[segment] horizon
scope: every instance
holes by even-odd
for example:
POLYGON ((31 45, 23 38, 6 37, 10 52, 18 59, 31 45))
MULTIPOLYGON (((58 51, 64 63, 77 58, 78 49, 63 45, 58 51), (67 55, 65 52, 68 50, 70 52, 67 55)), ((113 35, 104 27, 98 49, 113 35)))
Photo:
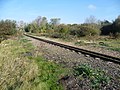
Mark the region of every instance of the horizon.
POLYGON ((85 19, 92 15, 98 20, 102 20, 100 21, 106 20, 110 21, 110 22, 116 19, 120 14, 120 6, 118 5, 120 1, 118 0, 98 0, 100 1, 92 0, 87 1, 71 0, 58 0, 60 1, 56 0, 57 1, 53 0, 19 0, 1 0, 0 3, 1 6, 0 7, 1 14, 0 15, 0 20, 10 19, 18 21, 23 21, 29 23, 36 19, 39 16, 46 17, 48 21, 52 18, 59 18, 61 19, 61 23, 70 24, 78 23, 76 24, 84 23, 85 19))

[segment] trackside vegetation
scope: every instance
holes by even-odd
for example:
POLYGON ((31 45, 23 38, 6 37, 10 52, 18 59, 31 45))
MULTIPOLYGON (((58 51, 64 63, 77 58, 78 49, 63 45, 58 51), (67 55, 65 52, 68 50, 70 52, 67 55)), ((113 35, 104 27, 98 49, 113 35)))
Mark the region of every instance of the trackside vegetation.
POLYGON ((107 20, 102 21, 98 20, 93 16, 88 17, 85 21, 84 23, 80 24, 61 24, 60 22, 60 18, 54 18, 50 19, 50 21, 49 23, 46 17, 42 17, 40 16, 38 17, 31 23, 25 26, 25 31, 27 32, 40 34, 45 35, 52 37, 59 38, 64 38, 66 36, 70 35, 80 37, 88 36, 90 37, 94 36, 107 35, 111 36, 113 38, 119 38, 120 36, 120 16, 119 16, 112 22, 110 22, 107 20))
POLYGON ((112 22, 110 22, 107 20, 102 21, 98 20, 93 16, 88 17, 85 21, 84 23, 80 24, 66 24, 60 23, 60 18, 51 18, 49 23, 46 17, 40 17, 39 15, 39 17, 35 19, 32 23, 29 23, 29 24, 25 26, 25 32, 29 32, 30 34, 42 36, 53 38, 56 38, 60 40, 73 42, 74 43, 76 44, 77 43, 79 44, 78 40, 79 42, 80 40, 80 45, 90 45, 87 43, 87 44, 82 42, 82 40, 93 44, 93 48, 94 46, 100 48, 106 44, 108 44, 108 46, 103 47, 104 49, 118 51, 119 53, 120 49, 120 44, 119 46, 120 38, 120 16, 119 16, 112 22), (99 44, 100 42, 104 43, 104 45, 99 44))
POLYGON ((102 21, 96 20, 95 16, 90 16, 90 17, 86 19, 85 23, 81 24, 61 24, 60 22, 60 18, 51 18, 49 23, 46 17, 40 17, 39 15, 39 17, 35 19, 32 23, 26 24, 22 27, 17 27, 17 25, 16 21, 8 20, 1 20, 0 23, 0 90, 64 90, 65 88, 63 84, 59 82, 60 80, 67 76, 68 76, 68 78, 72 76, 74 79, 79 81, 78 83, 79 85, 81 81, 89 83, 88 84, 88 88, 92 90, 101 90, 101 88, 104 88, 108 86, 111 82, 112 78, 109 77, 105 71, 95 68, 95 69, 91 66, 87 64, 84 64, 73 67, 67 67, 62 64, 56 62, 52 60, 47 60, 43 57, 42 56, 43 53, 36 49, 39 49, 33 45, 30 41, 23 36, 23 33, 26 32, 30 34, 43 36, 53 38, 57 38, 61 40, 74 42, 74 44, 83 46, 88 45, 95 47, 108 48, 106 49, 114 50, 120 52, 120 16, 119 16, 112 22, 106 21, 108 20, 102 21), (103 37, 101 36, 104 35, 103 37))
POLYGON ((58 65, 53 62, 49 62, 44 59, 40 56, 39 56, 34 52, 33 54, 32 50, 33 52, 35 48, 28 40, 24 39, 16 40, 18 39, 14 40, 4 40, 0 45, 0 89, 3 90, 61 90, 63 89, 61 85, 57 83, 57 82, 60 77, 65 75, 65 70, 67 69, 63 69, 60 65, 58 65))
POLYGON ((36 52, 36 47, 31 44, 29 40, 25 39, 25 37, 20 37, 22 38, 16 38, 2 41, 0 45, 0 89, 3 90, 64 90, 64 89, 63 85, 59 82, 60 79, 65 77, 66 76, 72 75, 79 79, 80 81, 81 79, 83 80, 87 78, 90 82, 90 88, 94 90, 99 89, 101 85, 105 85, 109 84, 110 80, 110 78, 106 75, 104 71, 99 69, 94 69, 88 65, 86 64, 77 66, 73 68, 61 67, 65 65, 57 64, 52 61, 44 59, 41 52, 36 52))

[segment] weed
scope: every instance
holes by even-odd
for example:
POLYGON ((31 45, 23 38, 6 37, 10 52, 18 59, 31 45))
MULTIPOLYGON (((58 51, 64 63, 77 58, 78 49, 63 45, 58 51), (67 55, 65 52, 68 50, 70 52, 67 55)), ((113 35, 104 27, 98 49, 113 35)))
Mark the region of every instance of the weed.
POLYGON ((61 66, 54 64, 56 63, 46 61, 42 58, 41 57, 38 57, 34 58, 34 59, 38 65, 39 73, 37 80, 37 82, 35 79, 35 84, 39 84, 38 81, 40 81, 46 83, 48 88, 52 90, 60 90, 63 88, 61 86, 56 83, 59 79, 59 77, 62 73, 62 75, 65 74, 65 70, 67 70, 60 67, 61 66))
POLYGON ((111 50, 120 52, 120 48, 108 48, 111 50))
POLYGON ((89 79, 91 83, 91 87, 94 89, 98 89, 102 86, 100 85, 107 85, 110 81, 110 77, 108 77, 105 75, 105 71, 104 71, 97 69, 92 68, 90 65, 84 64, 82 65, 80 65, 74 68, 74 75, 76 76, 80 76, 80 78, 88 78, 89 79))

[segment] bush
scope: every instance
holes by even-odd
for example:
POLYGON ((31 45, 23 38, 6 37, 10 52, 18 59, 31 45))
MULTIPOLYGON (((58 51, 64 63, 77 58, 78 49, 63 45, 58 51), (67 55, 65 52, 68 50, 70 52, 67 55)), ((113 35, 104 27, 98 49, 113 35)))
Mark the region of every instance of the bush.
POLYGON ((0 23, 0 42, 8 38, 7 37, 7 36, 12 35, 16 33, 16 22, 14 21, 8 20, 4 20, 6 21, 1 20, 0 23))
POLYGON ((77 30, 71 30, 70 29, 69 34, 75 36, 77 34, 77 30))
POLYGON ((8 20, 2 21, 4 20, 0 21, 0 35, 11 35, 15 33, 16 31, 16 22, 14 21, 8 20))
POLYGON ((79 31, 78 29, 77 35, 80 36, 92 36, 99 35, 100 34, 100 30, 92 28, 88 26, 82 26, 81 26, 79 31))
POLYGON ((51 37, 54 38, 61 38, 63 36, 59 33, 55 32, 52 34, 51 33, 51 37))
POLYGON ((99 35, 100 34, 100 30, 93 28, 92 28, 88 26, 80 26, 78 29, 72 30, 69 31, 69 34, 75 36, 75 35, 79 37, 88 36, 92 36, 99 35))

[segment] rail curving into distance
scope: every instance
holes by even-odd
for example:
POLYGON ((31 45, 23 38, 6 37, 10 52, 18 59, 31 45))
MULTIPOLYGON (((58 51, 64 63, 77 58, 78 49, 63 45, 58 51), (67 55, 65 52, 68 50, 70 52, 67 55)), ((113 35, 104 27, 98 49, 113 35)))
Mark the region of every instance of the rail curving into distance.
POLYGON ((90 55, 92 57, 103 59, 103 60, 113 62, 119 64, 120 64, 120 58, 115 57, 103 54, 91 51, 90 51, 76 47, 68 45, 67 45, 60 43, 48 40, 40 38, 41 37, 30 35, 25 33, 24 35, 38 40, 51 44, 62 47, 63 48, 68 49, 74 51, 78 53, 79 52, 83 54, 90 55))

